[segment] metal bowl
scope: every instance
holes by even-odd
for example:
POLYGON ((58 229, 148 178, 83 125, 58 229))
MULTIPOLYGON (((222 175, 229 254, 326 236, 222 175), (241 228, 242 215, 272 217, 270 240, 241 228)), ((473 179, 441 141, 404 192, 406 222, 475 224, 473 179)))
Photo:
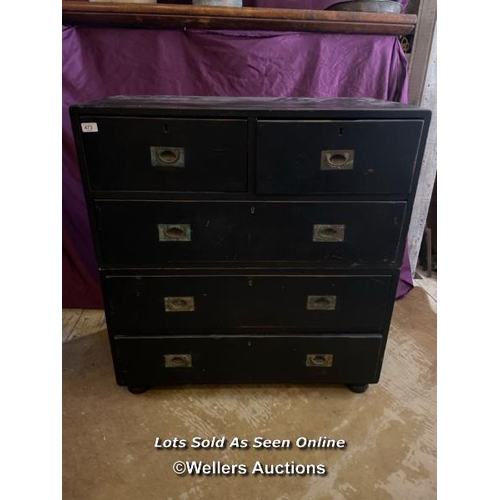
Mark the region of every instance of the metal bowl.
POLYGON ((324 10, 341 11, 359 11, 364 12, 387 13, 401 13, 402 8, 402 4, 396 1, 390 0, 355 0, 351 1, 346 1, 331 5, 324 10))

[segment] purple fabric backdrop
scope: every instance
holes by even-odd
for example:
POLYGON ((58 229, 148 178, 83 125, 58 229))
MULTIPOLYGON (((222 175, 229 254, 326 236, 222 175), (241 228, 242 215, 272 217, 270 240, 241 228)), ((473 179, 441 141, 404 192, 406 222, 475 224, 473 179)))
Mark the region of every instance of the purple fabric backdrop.
MULTIPOLYGON (((396 36, 300 33, 244 32, 86 28, 63 28, 63 307, 102 308, 102 300, 72 135, 68 108, 71 104, 119 94, 207 95, 230 96, 297 96, 322 97, 341 96, 368 97, 405 102, 407 98, 407 63, 396 36)), ((413 285, 407 261, 398 290, 398 296, 406 294, 413 285)))

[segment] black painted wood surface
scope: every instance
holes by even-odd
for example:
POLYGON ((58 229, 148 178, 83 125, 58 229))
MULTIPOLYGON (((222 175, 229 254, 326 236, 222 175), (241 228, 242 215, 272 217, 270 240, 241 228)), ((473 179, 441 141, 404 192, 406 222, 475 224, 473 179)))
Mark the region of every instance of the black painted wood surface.
POLYGON ((195 382, 295 382, 365 384, 379 381, 404 246, 416 190, 431 113, 417 107, 370 99, 232 98, 144 96, 122 96, 74 106, 70 110, 104 296, 109 336, 117 383, 132 386, 195 382), (181 169, 152 165, 151 146, 185 148, 185 165, 181 169), (321 170, 321 152, 325 150, 354 150, 353 170, 321 170), (161 241, 158 225, 189 225, 190 241, 161 241), (314 225, 334 225, 343 232, 343 241, 313 242, 314 225), (329 297, 335 295, 335 309, 308 310, 308 296, 329 297), (166 311, 166 298, 190 298, 193 311, 166 311), (165 359, 178 354, 191 356, 192 367, 165 367, 165 359), (331 355, 331 366, 307 367, 307 354, 331 355), (81 125, 94 122, 96 131, 84 133, 81 125))
POLYGON ((279 330, 287 332, 304 330, 329 333, 372 333, 383 332, 393 277, 384 275, 370 276, 330 275, 315 276, 299 275, 273 276, 250 273, 238 276, 201 276, 187 271, 183 277, 165 275, 126 277, 110 276, 103 280, 104 290, 108 301, 109 315, 117 335, 167 335, 173 332, 185 334, 202 331, 207 334, 233 333, 243 335, 251 332, 265 334, 279 330), (192 297, 194 304, 193 310, 166 311, 165 302, 166 297, 192 297), (334 309, 314 309, 314 299, 324 297, 334 297, 334 309))
POLYGON ((99 132, 82 134, 85 151, 85 158, 93 190, 140 191, 162 191, 245 192, 247 187, 247 122, 243 119, 239 120, 160 119, 123 117, 115 118, 94 116, 86 119, 90 123, 96 123, 99 132), (185 148, 185 166, 179 167, 164 165, 151 165, 151 147, 164 147, 185 148))
POLYGON ((232 116, 236 115, 254 117, 292 117, 298 119, 324 118, 373 119, 395 118, 400 119, 430 119, 431 111, 416 106, 390 101, 368 98, 336 97, 332 98, 262 97, 187 96, 168 96, 152 95, 134 96, 120 95, 106 98, 87 103, 75 104, 72 107, 75 117, 92 115, 96 113, 103 115, 149 116, 166 115, 170 116, 211 117, 232 116))
POLYGON ((262 194, 319 194, 323 193, 362 194, 408 194, 413 174, 423 122, 419 120, 401 120, 307 121, 277 121, 259 121, 257 127, 257 193, 262 194), (352 169, 321 170, 322 150, 352 150, 354 156, 352 169))
POLYGON ((177 202, 99 201, 95 205, 104 265, 108 267, 160 267, 183 263, 202 262, 206 263, 241 262, 258 264, 278 262, 321 262, 344 266, 352 265, 366 267, 377 263, 396 267, 401 257, 400 241, 406 206, 405 202, 346 202, 340 203, 241 202, 177 202), (158 224, 189 224, 191 228, 191 241, 159 241, 158 224), (314 225, 344 225, 344 241, 313 241, 314 225))
POLYGON ((230 336, 194 337, 151 337, 147 339, 121 338, 116 339, 116 349, 120 361, 117 366, 117 375, 119 383, 131 386, 192 383, 262 383, 267 382, 280 383, 343 383, 354 384, 373 383, 378 381, 378 361, 383 342, 381 335, 350 336, 346 335, 315 335, 283 336, 254 336, 236 337, 230 336), (192 357, 192 368, 166 368, 163 353, 177 354, 190 353, 192 357), (332 368, 306 367, 306 354, 331 354, 333 359, 332 368))

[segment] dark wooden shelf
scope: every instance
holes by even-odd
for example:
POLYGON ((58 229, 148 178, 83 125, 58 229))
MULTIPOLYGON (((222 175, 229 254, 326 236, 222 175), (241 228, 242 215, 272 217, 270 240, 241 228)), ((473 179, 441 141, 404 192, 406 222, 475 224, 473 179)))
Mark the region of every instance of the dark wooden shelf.
POLYGON ((381 14, 357 12, 340 12, 317 10, 217 7, 202 7, 189 5, 93 3, 82 1, 62 1, 62 20, 63 24, 149 28, 195 28, 218 29, 320 32, 395 35, 405 35, 414 32, 418 16, 409 14, 381 14))

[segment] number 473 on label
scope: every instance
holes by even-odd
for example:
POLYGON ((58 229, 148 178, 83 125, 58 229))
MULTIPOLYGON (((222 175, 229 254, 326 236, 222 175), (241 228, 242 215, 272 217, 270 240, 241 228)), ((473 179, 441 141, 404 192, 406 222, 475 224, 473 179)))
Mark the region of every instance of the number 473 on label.
POLYGON ((93 122, 83 122, 85 123, 81 123, 82 132, 85 133, 98 132, 98 127, 97 123, 93 122))

